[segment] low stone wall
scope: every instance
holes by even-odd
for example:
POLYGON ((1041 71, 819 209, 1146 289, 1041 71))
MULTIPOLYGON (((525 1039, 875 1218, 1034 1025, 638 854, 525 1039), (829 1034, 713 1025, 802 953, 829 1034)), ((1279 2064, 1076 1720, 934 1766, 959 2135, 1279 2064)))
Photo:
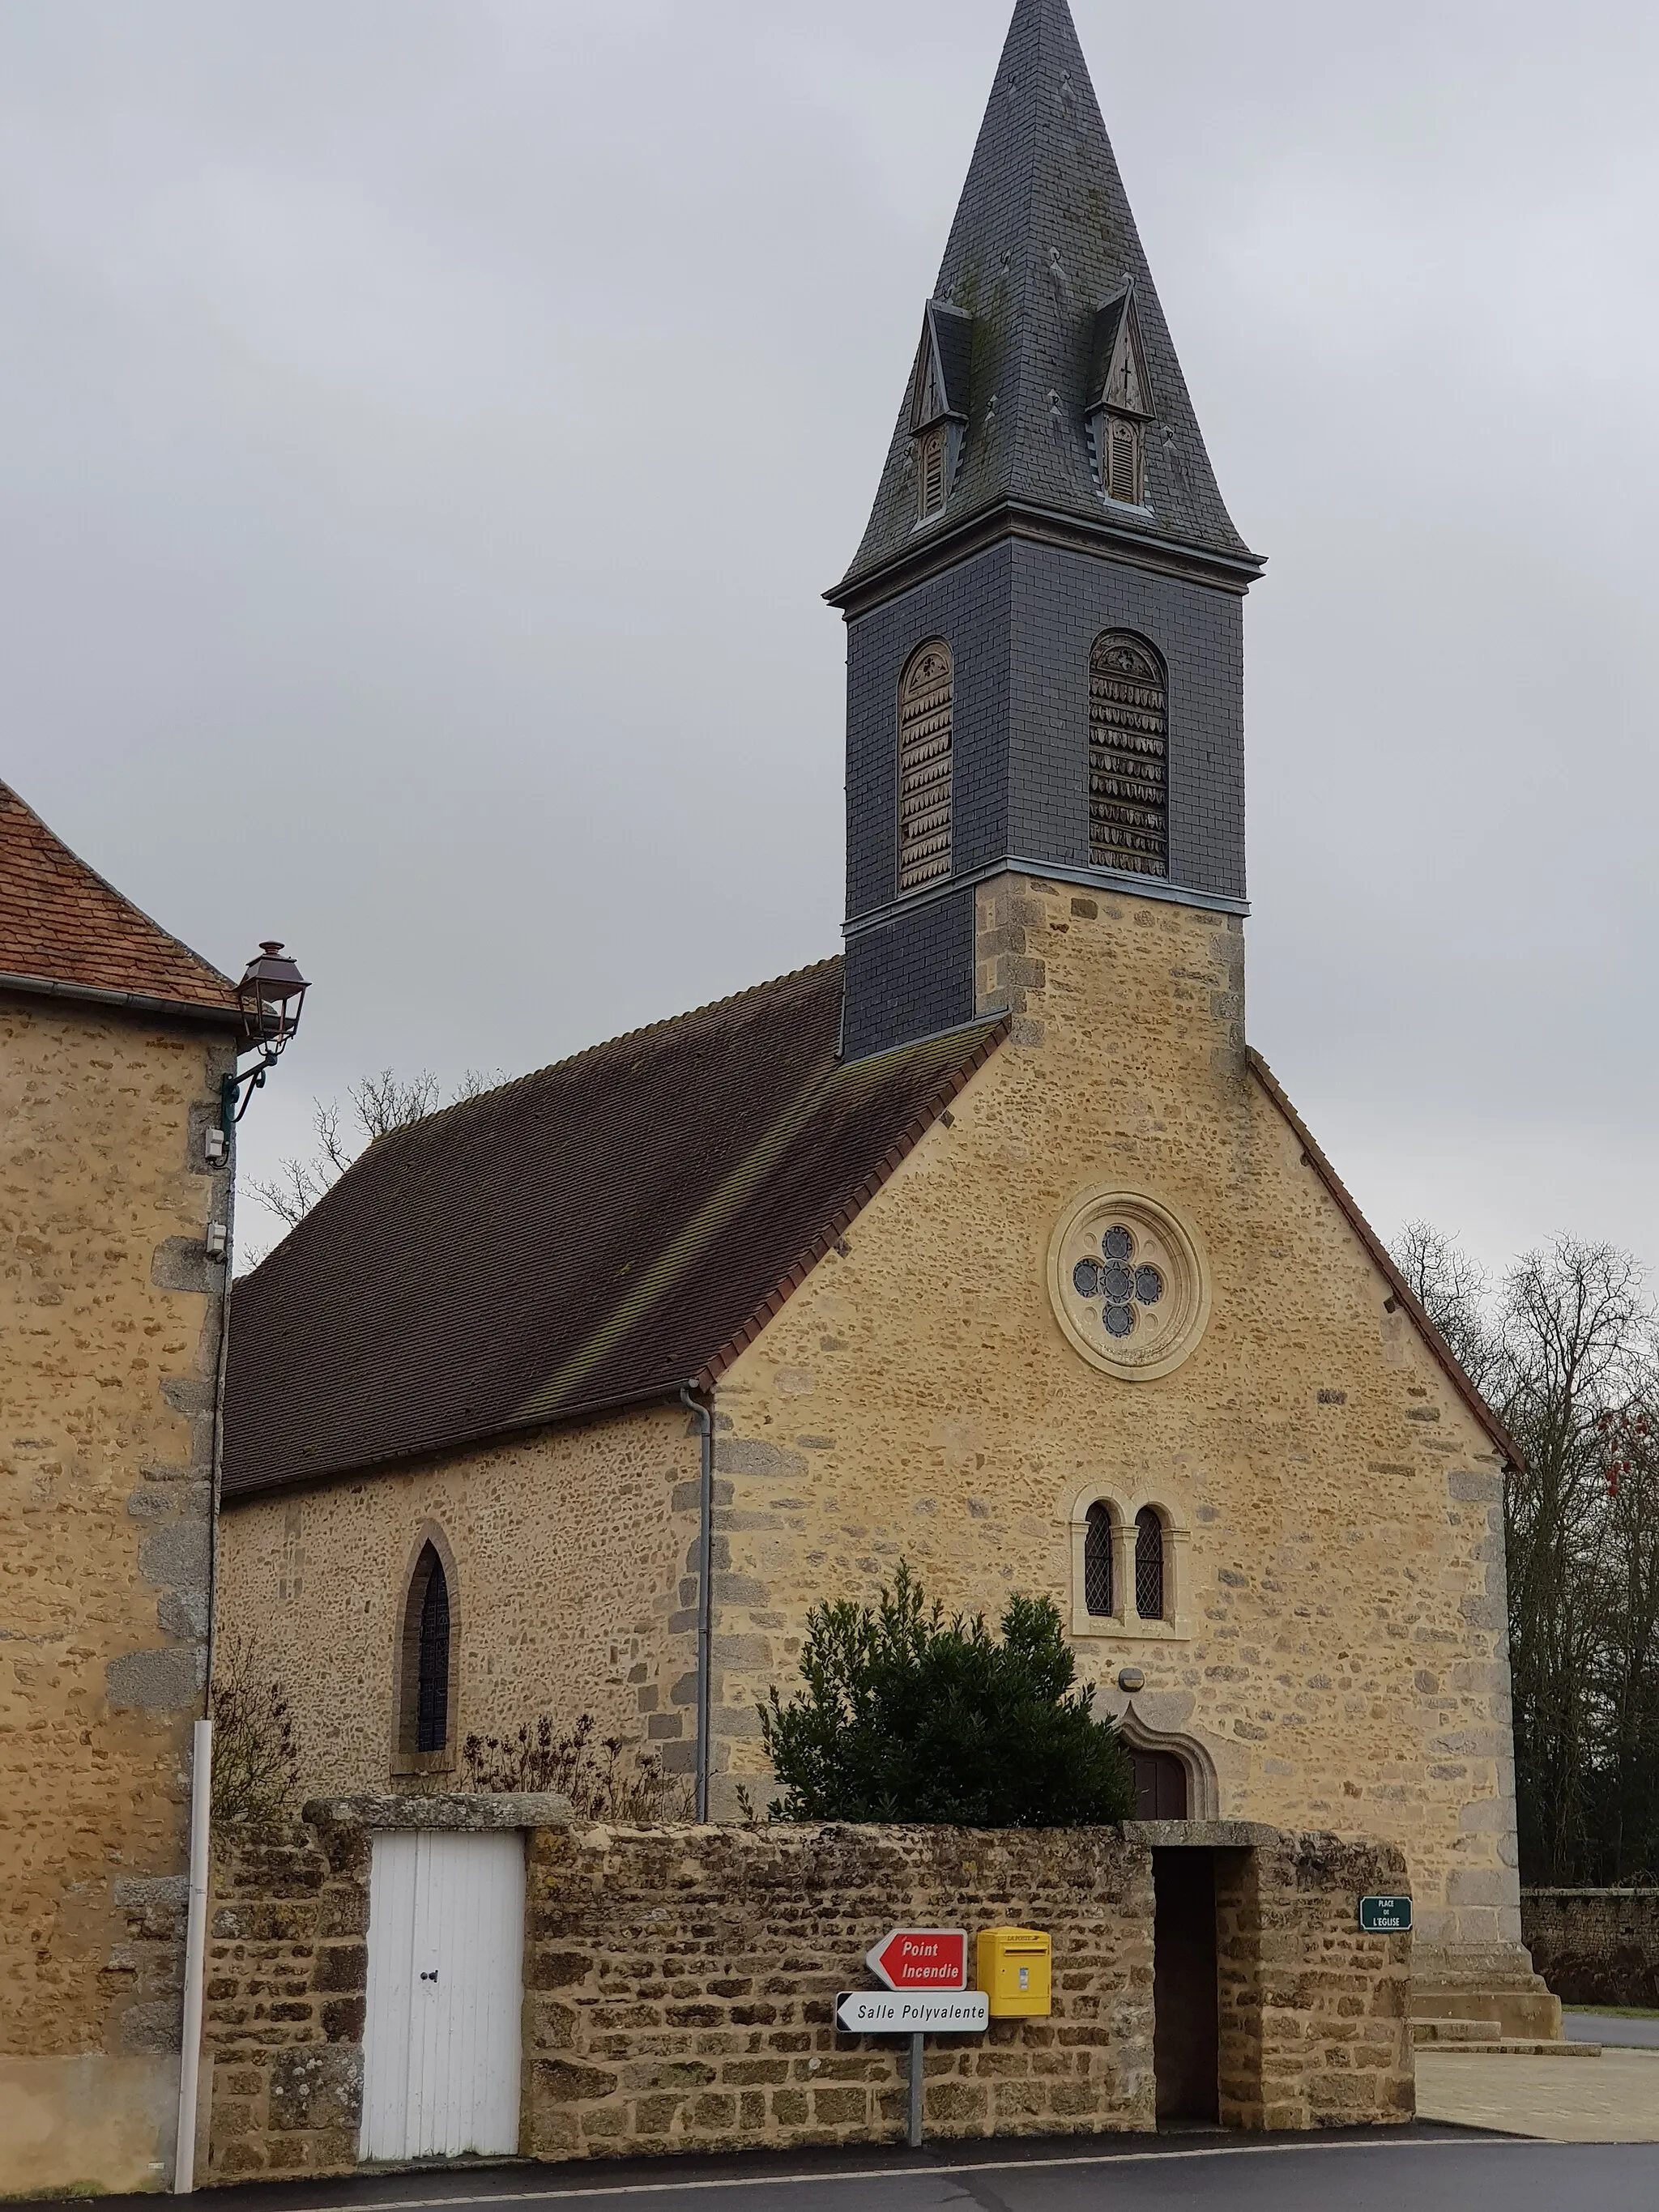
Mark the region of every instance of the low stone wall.
POLYGON ((1567 2003, 1659 2008, 1659 1889, 1575 1889, 1544 1888, 1521 1891, 1523 1936, 1537 1969, 1555 1995, 1567 2003))
POLYGON ((304 1826, 231 1836, 216 1851, 206 1960, 204 2053, 211 2072, 204 2090, 210 2105, 205 2167, 198 2180, 226 2181, 301 2172, 338 2172, 356 2165, 360 2118, 368 1912, 369 1838, 356 1824, 304 1826))
POLYGON ((1407 1887, 1403 1856, 1395 1846, 1346 1843, 1324 1834, 1284 1835, 1263 1830, 1249 1851, 1218 1852, 1216 1861, 1221 2021, 1221 2117, 1229 2124, 1252 2129, 1294 2130, 1408 2120, 1415 2113, 1414 2075, 1409 2024, 1409 1938, 1366 1936, 1358 1929, 1355 1900, 1363 1893, 1397 1893, 1407 1887))
POLYGON ((538 2157, 891 2141, 905 2130, 908 2047, 901 2039, 845 2037, 833 2025, 836 1992, 869 1985, 864 1951, 888 1925, 1027 1924, 1054 1936, 1054 2018, 994 2023, 988 2036, 929 2039, 924 2114, 930 2132, 953 2135, 1145 2129, 1153 2125, 1152 1864, 1149 1853, 1112 1830, 992 1834, 931 1828, 770 1826, 647 1831, 574 1828, 536 1836, 530 1859, 527 2146, 538 2157))
MULTIPOLYGON (((1140 2131, 1155 2126, 1153 1962, 1155 1851, 1206 1847, 1217 1872, 1221 2120, 1237 2128, 1305 2128, 1404 2120, 1413 2110, 1407 2017, 1409 1937, 1363 1937, 1354 1923, 1358 1894, 1405 1887, 1398 1851, 1230 1823, 993 1834, 921 1826, 621 1827, 527 1819, 522 2151, 540 2160, 896 2141, 906 2127, 908 2045, 842 2035, 833 2020, 836 1991, 869 1984, 863 1954, 888 1925, 1035 1925, 1053 1938, 1053 2015, 993 2023, 987 2036, 929 2039, 925 2067, 925 2124, 939 2137, 1140 2131)), ((507 1801, 450 1798, 308 1806, 310 1825, 222 1844, 210 1923, 205 2050, 213 2064, 205 2180, 352 2169, 361 2114, 371 1830, 377 1826, 512 1826, 507 1801)))

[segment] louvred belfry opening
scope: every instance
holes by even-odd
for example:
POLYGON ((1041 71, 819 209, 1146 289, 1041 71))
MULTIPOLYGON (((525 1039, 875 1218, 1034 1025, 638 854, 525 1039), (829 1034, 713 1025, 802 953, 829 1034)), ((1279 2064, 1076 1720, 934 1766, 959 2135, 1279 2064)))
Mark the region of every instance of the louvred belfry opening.
POLYGON ((921 647, 908 664, 901 686, 898 780, 899 784, 898 867, 900 893, 913 891, 950 877, 951 864, 951 760, 953 668, 949 647, 937 640, 921 647))
POLYGON ((1163 878, 1168 874, 1167 682, 1162 662, 1145 642, 1116 632, 1098 637, 1091 651, 1090 672, 1090 858, 1092 865, 1163 878))

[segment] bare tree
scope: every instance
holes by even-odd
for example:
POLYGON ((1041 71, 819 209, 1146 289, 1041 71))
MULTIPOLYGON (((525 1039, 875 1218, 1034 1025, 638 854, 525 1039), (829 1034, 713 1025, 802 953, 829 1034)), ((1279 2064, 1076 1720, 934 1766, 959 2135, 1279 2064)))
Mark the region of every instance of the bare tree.
POLYGON ((1498 1290, 1453 1238, 1419 1220, 1395 1239, 1395 1258, 1425 1310, 1517 1442, 1520 1462, 1505 1478, 1504 1510, 1521 1846, 1525 1877, 1544 1882, 1626 1881, 1659 1861, 1659 1347, 1638 1263, 1615 1247, 1564 1237, 1516 1262, 1498 1290))
POLYGON ((1523 1820, 1523 1855, 1541 1880, 1573 1881, 1588 1856, 1593 1774, 1598 1764, 1594 1698, 1609 1625, 1604 1599, 1610 1570, 1604 1421, 1643 1393, 1651 1344, 1650 1320, 1638 1262, 1610 1245, 1562 1237, 1518 1261, 1504 1281, 1502 1324, 1501 1411, 1523 1457, 1504 1485, 1518 1791, 1523 1820))
POLYGON ((1501 1346, 1491 1307, 1492 1285, 1486 1270, 1452 1237, 1423 1219, 1407 1222, 1394 1240, 1393 1255, 1414 1295, 1476 1387, 1485 1389, 1499 1358, 1501 1346))
POLYGON ((308 1158, 284 1158, 276 1178, 249 1185, 249 1194, 289 1231, 296 1226, 371 1144, 384 1136, 421 1121, 441 1109, 479 1096, 507 1079, 501 1073, 487 1074, 471 1069, 445 1099, 434 1074, 424 1070, 405 1081, 388 1068, 360 1079, 349 1090, 349 1114, 344 1116, 337 1102, 313 1101, 314 1150, 308 1158))

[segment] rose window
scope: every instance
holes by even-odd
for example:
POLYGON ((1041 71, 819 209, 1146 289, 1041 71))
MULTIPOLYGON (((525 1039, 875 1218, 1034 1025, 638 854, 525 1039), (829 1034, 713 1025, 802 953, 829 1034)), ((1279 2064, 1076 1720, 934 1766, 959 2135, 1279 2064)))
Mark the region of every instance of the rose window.
POLYGON ((1206 1328, 1211 1303, 1207 1273, 1193 1231, 1170 1207, 1141 1194, 1109 1188, 1084 1193, 1074 1199, 1054 1227, 1048 1254, 1048 1287, 1055 1316, 1066 1338, 1089 1364, 1127 1379, 1147 1380, 1169 1372, 1192 1352, 1206 1328))
POLYGON ((1127 1224, 1117 1222, 1106 1229, 1100 1239, 1101 1258, 1085 1257, 1076 1263, 1072 1279, 1078 1295, 1088 1302, 1102 1301, 1100 1317, 1107 1336, 1121 1340, 1133 1335, 1141 1313, 1159 1304, 1165 1295, 1165 1277, 1158 1267, 1145 1261, 1137 1265, 1138 1241, 1127 1224))

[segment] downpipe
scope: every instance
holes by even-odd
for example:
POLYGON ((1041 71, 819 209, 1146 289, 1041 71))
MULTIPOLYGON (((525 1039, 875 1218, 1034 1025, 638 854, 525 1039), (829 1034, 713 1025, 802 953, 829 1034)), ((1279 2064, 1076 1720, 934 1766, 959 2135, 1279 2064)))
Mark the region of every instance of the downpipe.
POLYGON ((713 1409, 697 1398, 688 1383, 681 1388, 678 1396, 700 1426, 699 1528, 697 1559, 698 1604, 696 1642, 696 1753, 695 1778, 695 1818, 701 1826, 709 1820, 712 1605, 713 1409))
POLYGON ((210 1717, 194 1723, 187 1916, 178 2123, 173 2193, 193 2192, 204 2002, 205 1938, 208 1903, 213 1723, 210 1717))

